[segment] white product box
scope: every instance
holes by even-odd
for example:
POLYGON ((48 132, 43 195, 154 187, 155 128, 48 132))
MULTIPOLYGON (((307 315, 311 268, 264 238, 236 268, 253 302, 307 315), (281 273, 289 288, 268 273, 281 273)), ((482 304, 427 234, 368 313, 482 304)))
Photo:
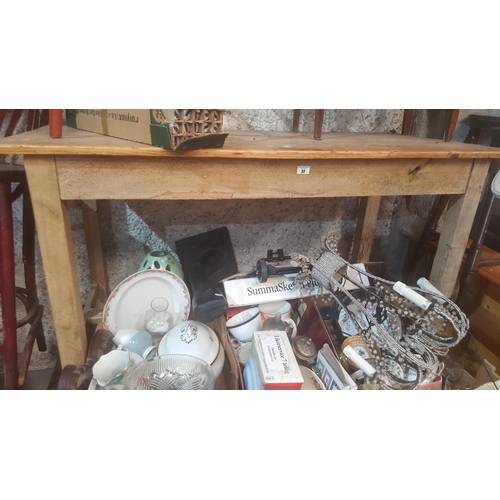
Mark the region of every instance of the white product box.
POLYGON ((257 305, 263 303, 309 297, 328 293, 326 290, 319 286, 317 282, 311 278, 299 284, 295 284, 294 279, 295 274, 271 276, 265 283, 260 283, 257 277, 239 279, 224 281, 224 290, 229 307, 252 305, 257 305))
MULTIPOLYGON (((330 293, 311 278, 301 281, 300 284, 295 284, 294 280, 295 274, 288 274, 286 275, 277 275, 269 277, 265 283, 260 283, 257 277, 229 280, 223 282, 226 298, 230 307, 257 305, 262 303, 311 297, 330 293)), ((348 267, 348 276, 352 279, 360 282, 369 287, 369 281, 366 276, 348 267)), ((349 281, 344 280, 343 286, 348 290, 357 288, 354 284, 349 281)), ((364 264, 354 264, 355 267, 365 270, 364 264)))
POLYGON ((285 331, 263 331, 254 333, 252 349, 252 356, 256 366, 257 376, 260 380, 260 385, 266 390, 300 390, 304 380, 287 335, 285 331))

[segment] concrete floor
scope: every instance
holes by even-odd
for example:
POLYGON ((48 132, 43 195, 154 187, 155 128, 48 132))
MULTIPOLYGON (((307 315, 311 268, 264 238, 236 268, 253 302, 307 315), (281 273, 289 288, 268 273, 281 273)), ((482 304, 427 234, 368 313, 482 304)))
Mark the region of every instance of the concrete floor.
MULTIPOLYGON (((48 390, 54 370, 53 368, 45 368, 47 369, 33 370, 29 371, 24 384, 20 389, 23 390, 48 390)), ((0 390, 4 390, 4 382, 3 365, 0 360, 0 390)))
POLYGON ((54 371, 51 367, 47 369, 29 371, 25 383, 22 387, 23 390, 46 390, 49 388, 49 384, 54 371))

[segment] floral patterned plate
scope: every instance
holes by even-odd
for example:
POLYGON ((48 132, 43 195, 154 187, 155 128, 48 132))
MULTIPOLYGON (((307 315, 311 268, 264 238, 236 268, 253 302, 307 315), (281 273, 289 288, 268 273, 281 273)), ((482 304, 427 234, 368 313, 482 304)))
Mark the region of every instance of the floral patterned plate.
POLYGON ((177 275, 165 270, 145 270, 131 275, 120 283, 112 292, 105 305, 103 315, 103 328, 108 329, 115 335, 119 329, 130 329, 145 330, 146 326, 144 318, 146 312, 150 309, 152 300, 157 297, 165 297, 169 303, 168 310, 172 316, 173 326, 187 320, 190 312, 191 302, 189 291, 185 283, 177 275))

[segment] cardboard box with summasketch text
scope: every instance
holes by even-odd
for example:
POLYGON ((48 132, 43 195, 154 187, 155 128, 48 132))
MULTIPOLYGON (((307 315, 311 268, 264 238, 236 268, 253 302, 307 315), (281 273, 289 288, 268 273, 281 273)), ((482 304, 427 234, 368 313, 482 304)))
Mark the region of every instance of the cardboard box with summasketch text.
MULTIPOLYGON (((296 274, 288 274, 270 276, 265 283, 261 283, 257 277, 253 277, 238 279, 228 279, 223 282, 224 290, 229 307, 234 307, 256 305, 263 303, 276 301, 297 299, 328 294, 328 291, 312 278, 296 280, 296 274)), ((368 286, 369 282, 367 277, 353 269, 349 268, 348 272, 350 279, 363 283, 363 285, 368 286)), ((349 290, 357 288, 355 284, 349 281, 343 280, 342 283, 345 288, 349 290)), ((365 269, 363 264, 354 264, 364 271, 365 269)))

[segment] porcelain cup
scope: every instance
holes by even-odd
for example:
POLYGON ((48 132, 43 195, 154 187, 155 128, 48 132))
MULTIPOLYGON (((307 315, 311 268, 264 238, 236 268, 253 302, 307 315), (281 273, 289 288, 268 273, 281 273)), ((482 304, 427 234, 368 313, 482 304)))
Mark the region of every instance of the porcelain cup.
POLYGON ((229 319, 226 324, 227 328, 234 338, 241 342, 247 342, 253 340, 253 333, 262 329, 262 320, 258 306, 253 308, 247 309, 229 319))
POLYGON ((280 313, 282 320, 286 318, 291 319, 291 304, 286 301, 279 301, 275 302, 272 302, 260 304, 259 308, 263 321, 271 317, 275 317, 276 313, 280 313))
MULTIPOLYGON (((143 358, 146 358, 147 356, 154 347, 154 340, 152 336, 149 332, 145 331, 137 331, 132 337, 126 336, 125 339, 126 339, 124 343, 118 344, 126 348, 130 351, 137 354, 143 358)), ((116 343, 118 340, 113 339, 116 343)))
POLYGON ((136 335, 139 331, 140 330, 132 329, 118 329, 113 339, 113 341, 117 346, 124 345, 136 335))
POLYGON ((93 376, 99 385, 103 387, 113 382, 125 373, 129 367, 135 364, 130 356, 130 352, 124 349, 116 349, 100 357, 93 367, 93 376))
POLYGON ((144 358, 146 358, 154 346, 154 340, 151 334, 146 331, 141 331, 134 329, 119 329, 112 340, 118 347, 122 346, 144 358))

